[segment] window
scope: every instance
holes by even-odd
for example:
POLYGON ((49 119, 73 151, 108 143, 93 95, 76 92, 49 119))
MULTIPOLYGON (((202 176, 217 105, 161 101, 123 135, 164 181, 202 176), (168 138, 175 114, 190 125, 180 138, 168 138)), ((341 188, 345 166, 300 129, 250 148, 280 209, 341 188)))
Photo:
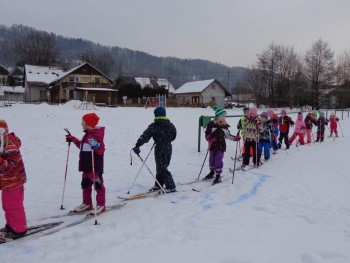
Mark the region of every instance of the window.
POLYGON ((69 82, 74 82, 75 78, 73 77, 69 77, 69 82))
POLYGON ((211 87, 213 89, 215 89, 215 84, 212 84, 211 87))
POLYGON ((44 90, 40 90, 40 99, 46 99, 46 91, 44 90))
POLYGON ((101 83, 101 79, 99 77, 95 77, 95 82, 96 84, 100 84, 101 83))

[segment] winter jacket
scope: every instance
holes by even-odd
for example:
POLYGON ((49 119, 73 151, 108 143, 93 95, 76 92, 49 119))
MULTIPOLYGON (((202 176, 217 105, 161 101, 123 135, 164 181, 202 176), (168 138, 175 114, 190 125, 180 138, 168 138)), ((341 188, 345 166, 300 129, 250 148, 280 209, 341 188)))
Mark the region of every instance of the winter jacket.
POLYGON ((294 132, 297 133, 304 133, 304 132, 306 128, 305 121, 304 123, 302 114, 298 114, 298 115, 297 119, 295 123, 295 127, 294 132))
POLYGON ((311 117, 310 113, 308 113, 305 118, 304 120, 305 126, 306 124, 306 129, 312 129, 313 125, 313 124, 315 121, 315 119, 311 117))
POLYGON ((173 125, 167 117, 156 117, 154 122, 149 125, 148 127, 139 138, 136 143, 136 147, 139 147, 146 143, 147 143, 152 137, 154 141, 156 146, 155 147, 155 151, 171 151, 171 142, 175 140, 177 133, 175 126, 173 125))
POLYGON ((262 130, 259 130, 259 142, 270 142, 270 138, 274 131, 273 124, 271 120, 266 120, 268 121, 263 122, 262 126, 262 130))
POLYGON ((277 137, 279 133, 279 118, 275 113, 271 118, 271 120, 274 130, 273 134, 276 136, 272 136, 275 140, 276 138, 274 137, 277 137))
POLYGON ((262 130, 262 123, 260 119, 256 116, 252 116, 254 117, 246 118, 245 123, 245 135, 244 137, 245 141, 256 141, 258 138, 258 131, 261 130, 262 130))
POLYGON ((331 115, 329 119, 330 124, 330 128, 333 129, 337 129, 337 123, 339 120, 338 118, 333 115, 331 115))
POLYGON ((102 175, 104 171, 104 156, 105 148, 104 139, 105 127, 97 127, 90 130, 84 130, 85 134, 81 141, 77 139, 73 141, 76 146, 80 148, 79 161, 79 171, 88 172, 93 172, 92 165, 92 149, 88 141, 88 140, 92 138, 96 140, 100 145, 97 149, 94 149, 94 171, 100 175, 102 175))
POLYGON ((324 118, 326 117, 320 117, 317 119, 318 120, 314 122, 315 126, 317 126, 318 130, 322 132, 324 132, 325 128, 325 125, 328 125, 328 121, 324 118))
POLYGON ((292 125, 294 125, 294 123, 290 117, 286 115, 287 116, 280 116, 279 119, 279 128, 280 132, 287 133, 289 132, 289 127, 292 125))
POLYGON ((211 141, 209 151, 216 151, 214 152, 220 151, 225 152, 226 150, 225 130, 226 128, 227 131, 230 126, 226 123, 222 125, 220 125, 214 121, 210 121, 207 126, 206 130, 205 131, 205 136, 208 141, 211 141))
POLYGON ((23 159, 22 161, 22 156, 19 149, 21 146, 21 141, 13 132, 8 135, 8 142, 4 149, 3 154, 0 155, 0 190, 10 190, 18 188, 22 186, 26 181, 26 174, 23 159))
POLYGON ((245 121, 247 117, 244 114, 240 119, 237 125, 237 129, 241 131, 241 136, 244 137, 245 129, 245 121))

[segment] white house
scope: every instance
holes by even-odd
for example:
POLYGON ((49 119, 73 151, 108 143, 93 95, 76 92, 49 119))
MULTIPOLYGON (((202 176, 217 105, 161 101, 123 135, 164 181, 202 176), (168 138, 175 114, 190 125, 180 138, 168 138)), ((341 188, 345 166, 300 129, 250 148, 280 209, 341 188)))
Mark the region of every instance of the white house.
POLYGON ((195 81, 186 83, 176 90, 173 94, 175 95, 179 105, 200 106, 217 105, 223 107, 225 106, 225 98, 232 95, 226 89, 218 80, 214 79, 209 80, 195 81))
POLYGON ((24 79, 25 97, 25 101, 30 102, 43 101, 47 101, 48 96, 47 95, 49 84, 64 74, 63 70, 57 67, 36 66, 32 65, 25 65, 25 75, 24 79))

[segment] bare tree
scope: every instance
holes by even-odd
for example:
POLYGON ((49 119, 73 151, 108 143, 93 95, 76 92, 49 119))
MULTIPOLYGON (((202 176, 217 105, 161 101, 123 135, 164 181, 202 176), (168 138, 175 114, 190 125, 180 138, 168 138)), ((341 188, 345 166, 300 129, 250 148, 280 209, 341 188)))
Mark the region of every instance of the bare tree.
POLYGON ((19 65, 28 64, 45 66, 54 65, 56 64, 59 56, 59 51, 56 44, 56 40, 54 35, 43 32, 32 30, 26 36, 14 42, 14 51, 16 55, 19 65))
POLYGON ((333 84, 335 76, 335 67, 334 54, 332 50, 328 47, 328 43, 324 42, 321 38, 312 45, 311 49, 306 52, 305 59, 305 66, 304 71, 310 88, 311 88, 313 100, 312 106, 318 108, 320 107, 321 90, 333 84))
POLYGON ((350 81, 350 49, 347 50, 346 50, 337 58, 336 77, 336 82, 338 86, 344 84, 346 81, 350 81))
POLYGON ((108 52, 98 53, 92 52, 94 51, 91 51, 83 53, 81 58, 82 60, 90 63, 102 72, 108 76, 114 78, 117 73, 116 70, 116 64, 114 60, 108 52))

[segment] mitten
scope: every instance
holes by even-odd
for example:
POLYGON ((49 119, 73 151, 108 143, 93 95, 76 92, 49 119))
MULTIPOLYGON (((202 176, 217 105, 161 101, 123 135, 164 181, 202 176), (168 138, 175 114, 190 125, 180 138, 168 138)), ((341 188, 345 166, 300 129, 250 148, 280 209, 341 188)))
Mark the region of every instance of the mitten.
POLYGON ((204 138, 211 144, 217 139, 215 137, 207 136, 204 138))
POLYGON ((88 142, 92 149, 94 149, 94 150, 99 148, 100 147, 100 143, 96 140, 94 138, 90 138, 89 137, 88 142))
POLYGON ((75 142, 76 140, 76 138, 70 134, 69 134, 67 135, 66 136, 66 142, 70 143, 71 142, 75 142))
POLYGON ((140 153, 141 152, 139 147, 134 147, 133 150, 136 155, 139 155, 140 153))

